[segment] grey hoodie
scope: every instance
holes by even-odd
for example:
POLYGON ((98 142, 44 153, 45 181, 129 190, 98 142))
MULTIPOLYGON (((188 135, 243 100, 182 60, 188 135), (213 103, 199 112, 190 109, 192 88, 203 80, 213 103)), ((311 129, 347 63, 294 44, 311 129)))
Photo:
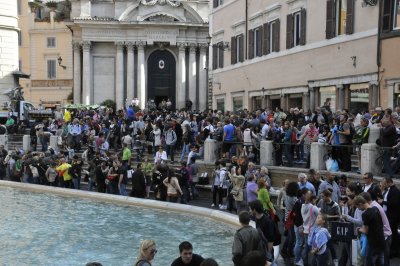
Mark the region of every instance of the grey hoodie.
POLYGON ((303 221, 304 234, 308 234, 310 233, 310 229, 313 225, 314 226, 316 219, 319 213, 319 209, 315 206, 310 203, 306 203, 302 204, 301 210, 303 221), (312 207, 312 212, 311 210, 312 207))

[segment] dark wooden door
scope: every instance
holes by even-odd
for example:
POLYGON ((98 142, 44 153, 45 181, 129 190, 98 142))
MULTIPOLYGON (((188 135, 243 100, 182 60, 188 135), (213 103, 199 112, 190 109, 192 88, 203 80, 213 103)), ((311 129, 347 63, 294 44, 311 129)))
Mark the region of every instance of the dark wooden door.
POLYGON ((163 100, 170 99, 173 105, 172 107, 175 108, 176 103, 175 98, 176 86, 175 88, 176 80, 176 64, 174 56, 168 51, 164 50, 157 50, 151 54, 148 60, 148 99, 154 99, 157 105, 163 100))

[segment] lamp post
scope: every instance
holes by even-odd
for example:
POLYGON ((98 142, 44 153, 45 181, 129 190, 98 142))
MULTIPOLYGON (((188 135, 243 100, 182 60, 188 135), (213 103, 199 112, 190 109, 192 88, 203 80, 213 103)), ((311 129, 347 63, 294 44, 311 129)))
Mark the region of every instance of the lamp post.
POLYGON ((61 56, 59 56, 57 60, 60 67, 63 67, 61 68, 66 69, 66 66, 62 65, 61 66, 62 60, 63 60, 61 56))
POLYGON ((264 109, 265 97, 265 89, 266 88, 262 87, 262 96, 261 109, 264 109))

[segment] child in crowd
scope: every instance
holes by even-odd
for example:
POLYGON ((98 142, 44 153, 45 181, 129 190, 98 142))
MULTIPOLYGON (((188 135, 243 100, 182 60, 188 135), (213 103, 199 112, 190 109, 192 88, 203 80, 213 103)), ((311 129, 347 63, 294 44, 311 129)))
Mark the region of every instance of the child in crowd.
POLYGON ((327 215, 319 213, 316 220, 316 225, 310 236, 309 240, 309 244, 312 249, 311 251, 313 255, 313 265, 320 266, 329 264, 329 254, 327 246, 328 241, 331 237, 328 231, 325 227, 327 220, 327 215))

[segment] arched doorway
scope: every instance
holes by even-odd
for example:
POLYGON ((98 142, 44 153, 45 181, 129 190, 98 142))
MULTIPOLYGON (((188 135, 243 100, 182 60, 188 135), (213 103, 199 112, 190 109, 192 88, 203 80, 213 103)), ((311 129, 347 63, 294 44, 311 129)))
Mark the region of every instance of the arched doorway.
POLYGON ((157 107, 162 100, 169 98, 173 104, 172 107, 175 108, 176 100, 175 102, 176 84, 176 64, 174 56, 168 51, 164 50, 155 50, 150 56, 148 60, 148 78, 147 82, 148 86, 147 90, 148 94, 148 99, 154 99, 157 105, 157 107))

